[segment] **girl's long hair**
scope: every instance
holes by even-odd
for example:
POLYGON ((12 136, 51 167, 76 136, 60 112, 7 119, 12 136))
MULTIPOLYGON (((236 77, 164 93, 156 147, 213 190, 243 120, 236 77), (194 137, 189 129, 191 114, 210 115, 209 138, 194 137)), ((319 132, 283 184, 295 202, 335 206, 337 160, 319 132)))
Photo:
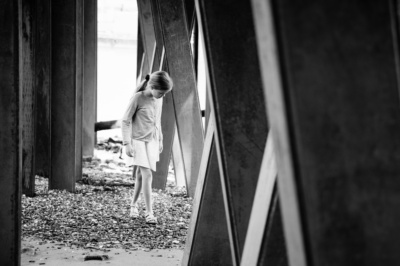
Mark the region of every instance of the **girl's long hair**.
POLYGON ((164 91, 168 91, 172 90, 173 84, 173 82, 167 72, 163 71, 156 71, 149 75, 148 76, 147 74, 145 79, 141 81, 137 88, 137 92, 140 92, 145 90, 148 84, 154 89, 164 91))

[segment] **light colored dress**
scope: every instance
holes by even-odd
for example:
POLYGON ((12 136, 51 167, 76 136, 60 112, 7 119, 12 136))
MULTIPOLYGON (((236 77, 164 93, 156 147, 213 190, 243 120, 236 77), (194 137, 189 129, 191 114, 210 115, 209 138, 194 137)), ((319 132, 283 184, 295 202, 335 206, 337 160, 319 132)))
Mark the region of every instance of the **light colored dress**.
POLYGON ((160 146, 162 142, 161 117, 163 98, 157 99, 153 97, 145 96, 143 92, 138 92, 131 98, 127 109, 122 120, 122 135, 124 144, 131 143, 133 154, 131 164, 148 168, 156 172, 156 164, 159 160, 160 146))

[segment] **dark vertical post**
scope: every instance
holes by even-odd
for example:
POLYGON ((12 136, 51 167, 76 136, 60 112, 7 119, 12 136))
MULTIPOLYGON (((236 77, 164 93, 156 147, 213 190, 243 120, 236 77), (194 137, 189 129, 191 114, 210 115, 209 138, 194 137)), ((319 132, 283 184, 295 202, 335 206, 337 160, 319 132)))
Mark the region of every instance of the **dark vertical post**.
POLYGON ((20 141, 22 150, 22 190, 25 195, 29 196, 33 196, 35 192, 34 153, 35 155, 35 102, 36 90, 35 81, 36 77, 35 72, 35 40, 36 16, 35 12, 36 8, 36 1, 22 0, 21 3, 21 19, 21 52, 20 50, 22 72, 21 73, 21 80, 22 96, 20 105, 21 115, 21 137, 20 141))
POLYGON ((75 146, 75 181, 82 179, 82 143, 83 129, 82 125, 83 119, 83 92, 84 78, 83 74, 84 68, 84 0, 76 0, 76 41, 76 95, 76 99, 77 103, 75 113, 76 111, 76 124, 75 133, 76 137, 75 146))
POLYGON ((284 1, 273 1, 254 1, 258 10, 255 17, 258 25, 258 42, 262 61, 264 86, 267 98, 279 174, 278 185, 282 209, 285 235, 291 265, 396 265, 400 260, 398 249, 400 234, 398 223, 400 219, 400 163, 400 119, 398 47, 394 34, 396 17, 392 1, 284 1))
POLYGON ((84 0, 84 76, 83 99, 83 133, 82 140, 83 146, 82 150, 83 156, 94 156, 95 135, 94 126, 96 122, 97 106, 97 0, 84 0))
POLYGON ((288 264, 287 260, 285 243, 283 233, 281 215, 278 203, 278 197, 276 185, 277 177, 277 170, 273 145, 272 134, 269 134, 267 140, 255 194, 244 247, 241 259, 241 265, 266 265, 270 264, 279 266, 288 264))
POLYGON ((220 164, 222 187, 224 194, 225 206, 229 214, 228 219, 230 238, 234 256, 234 264, 239 264, 245 240, 254 196, 259 174, 268 132, 268 125, 266 116, 255 35, 250 2, 242 1, 233 4, 229 1, 207 1, 199 0, 197 16, 201 16, 202 28, 207 56, 212 95, 212 109, 215 113, 216 119, 216 142, 220 164), (226 30, 230 28, 235 28, 235 30, 226 30))
POLYGON ((203 145, 203 132, 199 102, 196 86, 194 68, 190 50, 188 31, 183 0, 177 1, 167 0, 159 1, 160 18, 162 27, 166 58, 168 63, 168 69, 174 82, 174 88, 172 92, 174 102, 177 125, 181 144, 189 195, 193 196, 195 189, 203 145))
POLYGON ((137 46, 137 70, 136 68, 137 75, 136 73, 137 78, 140 78, 142 65, 142 56, 144 52, 143 41, 140 18, 138 18, 138 27, 137 46))
MULTIPOLYGON (((153 16, 151 8, 151 1, 145 0, 138 0, 137 2, 138 6, 138 10, 141 23, 140 24, 142 28, 142 29, 141 33, 144 41, 144 49, 147 55, 147 61, 148 59, 149 68, 151 65, 151 61, 153 57, 152 53, 153 53, 155 41, 154 24, 153 20, 153 16)), ((148 72, 150 72, 150 69, 148 69, 148 72)))
POLYGON ((19 35, 21 18, 20 1, 8 0, 0 1, 0 100, 0 158, 0 218, 0 238, 2 242, 2 247, 0 250, 0 257, 2 265, 20 265, 20 254, 21 244, 20 240, 21 234, 21 180, 19 174, 19 97, 20 93, 19 74, 19 35))
MULTIPOLYGON (((283 227, 278 193, 277 192, 277 188, 275 188, 274 194, 272 199, 272 203, 269 210, 269 217, 263 234, 261 246, 256 247, 260 249, 257 265, 289 266, 286 245, 283 231, 283 227)), ((251 265, 244 261, 243 260, 241 265, 251 265)))
POLYGON ((196 228, 192 228, 191 230, 195 230, 193 237, 193 241, 190 252, 190 256, 186 258, 187 264, 192 266, 199 265, 233 265, 231 250, 229 244, 229 237, 226 219, 226 212, 222 211, 215 211, 224 209, 223 197, 223 193, 220 180, 219 179, 219 168, 216 148, 214 143, 211 148, 207 172, 205 178, 204 187, 198 209, 198 215, 196 224, 196 228))
POLYGON ((74 191, 78 172, 81 167, 81 158, 77 156, 81 147, 81 135, 79 132, 81 129, 81 110, 82 106, 81 99, 81 88, 79 74, 81 60, 78 45, 81 45, 78 28, 79 22, 79 7, 82 0, 65 1, 57 0, 52 2, 52 94, 51 101, 52 109, 51 144, 52 164, 51 171, 50 188, 55 189, 65 189, 69 191, 74 191))
POLYGON ((51 155, 50 124, 51 111, 50 100, 50 82, 51 60, 51 0, 36 0, 36 37, 35 46, 36 54, 35 58, 36 68, 35 74, 36 98, 36 120, 35 137, 36 141, 35 146, 35 174, 47 177, 50 176, 51 155))
MULTIPOLYGON (((160 160, 157 164, 157 171, 152 175, 154 176, 153 183, 153 188, 165 189, 167 181, 168 173, 172 150, 175 131, 175 124, 176 124, 174 112, 174 108, 172 94, 170 93, 164 97, 162 115, 161 120, 163 136, 163 151, 160 155, 160 160)), ((162 34, 161 24, 157 0, 151 0, 151 7, 154 29, 156 47, 152 72, 159 70, 163 70, 168 72, 168 68, 166 62, 164 53, 164 59, 162 64, 161 60, 162 52, 164 45, 162 34)))
POLYGON ((184 0, 185 10, 186 15, 186 19, 189 31, 193 28, 195 21, 195 1, 193 0, 184 0))
POLYGON ((151 71, 152 72, 159 70, 163 70, 167 71, 167 69, 163 69, 163 66, 160 65, 161 61, 162 51, 164 46, 164 42, 163 40, 161 24, 159 10, 158 4, 158 0, 151 0, 150 2, 154 28, 154 34, 156 46, 156 51, 154 56, 155 60, 152 68, 151 71))

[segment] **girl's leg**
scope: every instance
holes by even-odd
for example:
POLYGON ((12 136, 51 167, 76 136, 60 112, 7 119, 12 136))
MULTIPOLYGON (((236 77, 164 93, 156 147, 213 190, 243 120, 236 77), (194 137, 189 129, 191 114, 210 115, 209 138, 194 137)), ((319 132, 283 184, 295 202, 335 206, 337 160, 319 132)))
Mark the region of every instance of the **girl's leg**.
POLYGON ((141 167, 139 166, 142 176, 142 182, 144 198, 146 206, 146 213, 149 214, 153 214, 152 203, 151 197, 152 185, 152 173, 150 169, 149 168, 141 167))
POLYGON ((134 192, 132 198, 131 203, 131 207, 136 205, 137 202, 140 195, 141 190, 142 186, 142 175, 139 169, 139 167, 136 167, 136 176, 134 192))

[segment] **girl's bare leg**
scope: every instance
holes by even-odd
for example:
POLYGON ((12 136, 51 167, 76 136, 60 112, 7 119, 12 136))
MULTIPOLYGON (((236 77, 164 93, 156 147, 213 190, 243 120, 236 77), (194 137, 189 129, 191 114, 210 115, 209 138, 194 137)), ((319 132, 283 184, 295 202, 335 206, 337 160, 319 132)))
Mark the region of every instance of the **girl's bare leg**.
POLYGON ((134 192, 131 201, 131 207, 136 205, 137 202, 140 195, 141 190, 142 186, 142 175, 140 169, 139 171, 139 167, 136 167, 136 176, 134 192))
POLYGON ((139 167, 142 175, 142 179, 143 185, 142 183, 144 198, 146 206, 147 213, 152 214, 153 214, 152 203, 151 195, 152 181, 152 173, 150 169, 148 168, 143 167, 139 167))

